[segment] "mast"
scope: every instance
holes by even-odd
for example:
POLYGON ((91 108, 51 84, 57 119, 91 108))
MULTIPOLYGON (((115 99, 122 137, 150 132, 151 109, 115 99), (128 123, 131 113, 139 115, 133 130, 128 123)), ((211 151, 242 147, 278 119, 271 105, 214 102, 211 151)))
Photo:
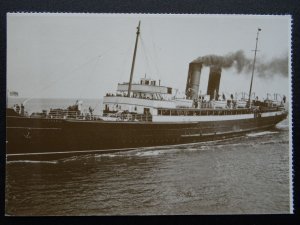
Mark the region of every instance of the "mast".
POLYGON ((128 92, 127 97, 130 97, 131 88, 132 84, 132 81, 134 69, 135 63, 136 53, 138 41, 138 39, 140 32, 140 22, 141 24, 140 20, 137 28, 136 37, 136 39, 134 51, 132 63, 130 77, 128 88, 128 92))
POLYGON ((256 46, 254 52, 255 52, 254 57, 252 71, 251 81, 250 85, 249 96, 248 102, 249 100, 249 108, 251 108, 251 101, 252 87, 254 72, 256 60, 256 56, 258 49, 257 51, 258 39, 259 33, 261 30, 261 28, 258 28, 256 40, 256 46))

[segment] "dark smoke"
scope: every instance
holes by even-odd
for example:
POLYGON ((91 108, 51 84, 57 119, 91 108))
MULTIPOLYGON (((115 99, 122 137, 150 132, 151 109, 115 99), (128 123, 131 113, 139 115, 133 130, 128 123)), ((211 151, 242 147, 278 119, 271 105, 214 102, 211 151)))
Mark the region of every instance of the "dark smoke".
POLYGON ((280 57, 282 58, 277 57, 272 59, 271 61, 263 63, 257 63, 255 67, 256 67, 258 76, 263 77, 271 77, 275 74, 281 75, 287 77, 288 75, 288 57, 287 55, 284 57, 280 57))
MULTIPOLYGON (((247 73, 251 73, 252 71, 253 59, 247 58, 242 50, 240 50, 234 53, 230 53, 224 56, 212 55, 208 55, 200 57, 193 61, 195 63, 201 63, 205 66, 215 66, 220 67, 224 69, 234 67, 237 71, 239 73, 243 72, 247 73)), ((288 56, 274 58, 270 61, 265 62, 261 61, 257 56, 257 58, 255 66, 256 70, 255 72, 258 76, 263 77, 270 77, 274 75, 279 75, 287 77, 288 75, 288 56)))

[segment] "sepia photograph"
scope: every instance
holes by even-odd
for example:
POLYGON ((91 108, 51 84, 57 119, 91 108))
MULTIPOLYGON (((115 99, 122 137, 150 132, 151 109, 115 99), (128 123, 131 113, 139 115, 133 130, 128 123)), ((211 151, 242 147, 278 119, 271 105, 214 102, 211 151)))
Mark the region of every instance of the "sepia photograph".
POLYGON ((75 216, 128 215, 197 215, 250 214, 293 214, 292 163, 292 136, 291 47, 292 19, 290 15, 152 14, 31 13, 7 13, 6 160, 5 189, 5 216, 75 216))

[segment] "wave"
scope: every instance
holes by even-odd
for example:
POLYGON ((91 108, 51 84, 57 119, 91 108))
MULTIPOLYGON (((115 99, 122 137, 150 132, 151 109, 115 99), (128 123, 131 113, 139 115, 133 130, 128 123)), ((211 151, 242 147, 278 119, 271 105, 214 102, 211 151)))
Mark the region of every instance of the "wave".
POLYGON ((282 124, 284 123, 280 124, 282 123, 278 124, 277 123, 276 128, 283 129, 289 128, 289 125, 287 124, 282 124))
POLYGON ((161 150, 156 150, 158 151, 144 151, 138 152, 134 155, 139 156, 157 156, 163 153, 162 152, 161 150))
POLYGON ((83 155, 78 155, 70 156, 66 158, 60 159, 59 162, 64 163, 76 161, 82 160, 89 159, 93 156, 95 155, 91 154, 85 154, 83 155))
POLYGON ((280 140, 282 141, 275 140, 271 140, 269 141, 265 141, 258 143, 261 145, 275 145, 278 144, 276 145, 281 144, 289 144, 289 141, 287 140, 280 140))
POLYGON ((289 119, 286 119, 277 124, 276 125, 275 127, 279 129, 288 129, 289 127, 289 123, 290 123, 289 119))
POLYGON ((255 137, 259 136, 268 135, 272 134, 279 133, 278 131, 262 131, 264 132, 250 133, 246 135, 249 137, 255 137))
POLYGON ((30 160, 12 160, 14 161, 9 161, 5 162, 8 164, 21 163, 25 163, 40 164, 56 164, 59 162, 56 160, 50 161, 46 161, 30 160))
POLYGON ((111 153, 103 153, 105 154, 101 153, 103 154, 100 153, 99 154, 95 154, 94 157, 97 158, 107 157, 111 158, 115 157, 122 156, 122 154, 113 153, 115 154, 111 153))
POLYGON ((137 156, 157 156, 162 154, 166 154, 182 152, 204 151, 208 151, 211 150, 211 146, 213 145, 203 145, 203 143, 194 143, 190 144, 171 146, 166 146, 162 148, 151 150, 149 148, 139 149, 136 151, 134 155, 137 156))
MULTIPOLYGON (((57 161, 18 161, 20 162, 43 163, 65 163, 75 161, 82 161, 97 159, 102 160, 100 159, 119 157, 145 157, 158 156, 164 154, 172 154, 180 152, 186 152, 207 151, 221 149, 228 149, 226 147, 239 147, 248 146, 247 137, 257 137, 266 135, 270 135, 280 133, 280 131, 262 131, 260 132, 250 133, 242 136, 227 138, 223 140, 215 140, 211 141, 190 143, 170 145, 160 146, 143 147, 137 148, 129 149, 125 151, 109 152, 105 153, 96 153, 80 155, 66 157, 57 161)), ((270 142, 261 142, 262 145, 273 143, 278 143, 278 139, 270 142)))
POLYGON ((81 157, 79 156, 71 156, 71 157, 60 159, 60 162, 64 163, 67 162, 76 161, 81 157))
POLYGON ((163 154, 167 154, 179 152, 198 151, 208 151, 215 147, 220 148, 227 146, 244 145, 241 143, 228 143, 226 142, 231 141, 242 137, 231 137, 233 138, 228 138, 225 140, 217 140, 202 142, 179 144, 172 145, 158 146, 142 147, 126 151, 121 152, 109 153, 104 153, 106 154, 100 153, 93 156, 97 158, 110 157, 121 157, 136 156, 140 157, 157 156, 163 154))

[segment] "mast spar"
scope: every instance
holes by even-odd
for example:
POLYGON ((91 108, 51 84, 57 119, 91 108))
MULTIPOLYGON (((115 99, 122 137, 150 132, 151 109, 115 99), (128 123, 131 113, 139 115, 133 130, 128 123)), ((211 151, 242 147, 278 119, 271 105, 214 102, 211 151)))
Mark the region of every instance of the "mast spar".
POLYGON ((252 86, 254 73, 256 60, 256 56, 258 49, 257 51, 258 39, 259 33, 261 30, 261 28, 258 28, 256 40, 256 46, 254 51, 255 53, 254 52, 254 57, 252 71, 251 81, 250 85, 249 96, 248 103, 249 101, 249 108, 251 108, 251 102, 252 86))
POLYGON ((134 51, 132 63, 130 77, 128 88, 128 92, 127 96, 130 97, 131 87, 132 85, 132 81, 134 69, 135 63, 136 54, 138 42, 138 38, 140 33, 140 22, 141 24, 140 20, 137 28, 136 37, 136 39, 134 51))

